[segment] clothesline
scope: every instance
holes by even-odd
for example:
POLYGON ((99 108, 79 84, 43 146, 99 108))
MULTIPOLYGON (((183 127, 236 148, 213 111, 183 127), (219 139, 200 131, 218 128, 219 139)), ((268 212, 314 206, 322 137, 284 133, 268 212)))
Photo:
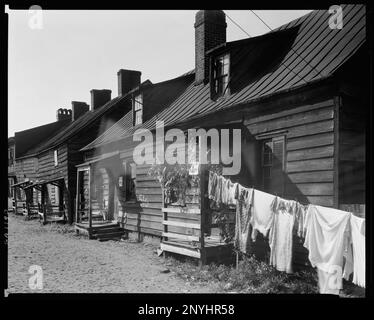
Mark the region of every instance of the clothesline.
POLYGON ((258 232, 269 238, 270 256, 269 263, 279 271, 292 272, 293 234, 305 239, 304 246, 309 252, 308 257, 313 267, 317 267, 320 293, 338 294, 342 283, 342 278, 348 279, 350 274, 353 273, 353 283, 365 287, 365 219, 357 217, 349 212, 310 204, 304 205, 295 200, 289 200, 252 188, 243 187, 240 183, 232 183, 230 179, 209 171, 208 196, 218 209, 223 204, 236 206, 235 240, 235 247, 244 253, 256 239, 258 232), (336 283, 335 287, 331 288, 331 283, 336 283))

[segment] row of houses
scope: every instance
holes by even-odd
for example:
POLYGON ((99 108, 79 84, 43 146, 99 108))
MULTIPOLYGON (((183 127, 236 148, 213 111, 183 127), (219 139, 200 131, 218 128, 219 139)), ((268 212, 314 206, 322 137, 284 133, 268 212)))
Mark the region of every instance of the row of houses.
MULTIPOLYGON (((165 202, 164 191, 157 177, 151 175, 152 165, 136 165, 132 154, 139 141, 134 141, 134 134, 139 127, 155 132, 158 120, 164 121, 165 129, 177 128, 186 131, 190 128, 241 130, 241 168, 239 174, 229 177, 233 181, 303 203, 354 210, 361 215, 365 215, 365 139, 369 102, 368 46, 366 40, 365 5, 343 5, 343 29, 334 29, 329 24, 329 10, 317 10, 263 35, 232 42, 226 42, 226 18, 223 11, 205 10, 197 12, 195 24, 195 68, 179 77, 162 82, 141 81, 141 72, 122 69, 118 72, 118 95, 112 99, 110 90, 91 90, 91 105, 73 100, 71 109, 57 109, 57 122, 16 133, 9 141, 8 196, 16 212, 39 213, 75 224, 77 230, 103 239, 120 236, 123 230, 160 238, 162 250, 191 256, 205 261, 227 252, 229 245, 214 234, 215 224, 206 194, 208 166, 200 165, 198 172, 198 182, 185 189, 184 201, 165 202)), ((303 256, 302 246, 297 251, 303 256)))

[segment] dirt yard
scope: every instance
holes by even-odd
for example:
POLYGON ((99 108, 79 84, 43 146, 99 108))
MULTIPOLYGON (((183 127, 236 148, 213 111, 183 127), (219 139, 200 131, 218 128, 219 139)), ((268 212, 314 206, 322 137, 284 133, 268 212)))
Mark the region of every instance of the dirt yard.
POLYGON ((158 257, 155 251, 157 246, 147 243, 138 243, 127 240, 119 242, 112 241, 102 242, 91 240, 75 235, 71 227, 46 225, 42 226, 37 220, 25 221, 23 217, 15 216, 9 213, 8 228, 8 293, 29 293, 33 292, 42 293, 106 293, 113 292, 128 293, 205 293, 216 292, 214 285, 192 283, 178 276, 174 272, 169 270, 167 264, 162 257, 158 257), (29 285, 29 269, 31 265, 39 265, 43 271, 43 289, 30 290, 29 285))

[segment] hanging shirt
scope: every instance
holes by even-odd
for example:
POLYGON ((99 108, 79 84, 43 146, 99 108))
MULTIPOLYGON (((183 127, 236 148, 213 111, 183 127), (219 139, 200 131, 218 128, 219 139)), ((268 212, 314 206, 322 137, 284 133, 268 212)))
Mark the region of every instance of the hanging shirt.
POLYGON ((350 213, 336 209, 313 205, 309 205, 307 214, 306 231, 304 246, 310 251, 308 256, 312 266, 318 268, 319 276, 319 287, 320 293, 329 293, 338 294, 342 286, 342 277, 344 249, 345 240, 348 236, 350 213))
POLYGON ((293 232, 297 205, 296 201, 290 200, 286 200, 277 197, 277 198, 274 202, 275 204, 273 208, 274 212, 274 217, 272 220, 272 224, 269 235, 270 257, 269 263, 279 271, 284 271, 288 273, 292 273, 292 266, 293 232))
POLYGON ((252 234, 252 239, 255 240, 257 235, 257 231, 261 232, 265 236, 266 236, 272 224, 273 214, 272 206, 276 196, 258 190, 254 190, 253 201, 252 215, 251 222, 253 231, 252 234))
POLYGON ((237 249, 246 254, 250 246, 250 235, 251 227, 250 229, 251 211, 252 201, 253 189, 244 188, 240 185, 237 185, 235 196, 237 200, 236 213, 235 240, 234 244, 237 249))
POLYGON ((347 260, 343 275, 346 280, 348 280, 351 273, 353 272, 353 277, 352 282, 357 285, 365 288, 365 229, 365 219, 357 217, 352 214, 350 220, 350 228, 349 249, 352 248, 352 251, 348 249, 347 260))

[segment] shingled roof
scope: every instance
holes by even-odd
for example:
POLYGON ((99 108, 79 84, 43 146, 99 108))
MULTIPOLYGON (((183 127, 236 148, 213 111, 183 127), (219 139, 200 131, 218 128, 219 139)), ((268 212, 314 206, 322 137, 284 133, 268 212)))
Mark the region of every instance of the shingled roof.
MULTIPOLYGON (((262 36, 227 43, 217 50, 233 49, 234 54, 231 58, 231 63, 235 63, 240 67, 240 76, 236 77, 234 85, 235 89, 230 95, 215 101, 210 98, 210 86, 202 84, 197 86, 192 83, 171 105, 166 107, 151 119, 145 122, 142 127, 153 130, 157 120, 163 120, 166 126, 174 125, 192 118, 212 113, 268 97, 275 94, 298 88, 331 76, 365 43, 366 35, 365 29, 366 25, 365 5, 342 5, 344 16, 343 21, 345 26, 341 29, 330 29, 328 22, 331 16, 327 10, 315 10, 262 36), (265 60, 270 58, 279 59, 274 63, 269 65, 261 63, 265 70, 253 70, 259 65, 255 58, 259 56, 258 52, 264 52, 265 60), (280 44, 279 39, 283 39, 280 44)), ((139 126, 132 127, 127 115, 97 139, 81 150, 87 150, 131 136, 139 126)), ((261 54, 258 59, 262 59, 261 54)))

